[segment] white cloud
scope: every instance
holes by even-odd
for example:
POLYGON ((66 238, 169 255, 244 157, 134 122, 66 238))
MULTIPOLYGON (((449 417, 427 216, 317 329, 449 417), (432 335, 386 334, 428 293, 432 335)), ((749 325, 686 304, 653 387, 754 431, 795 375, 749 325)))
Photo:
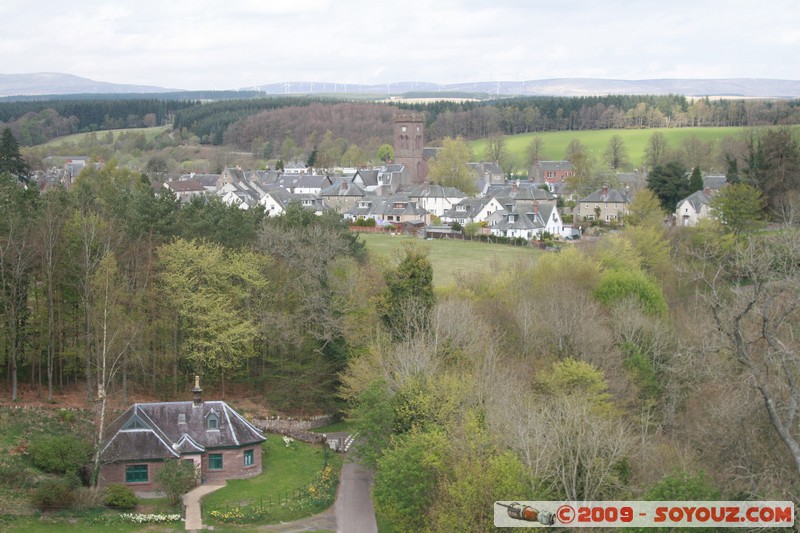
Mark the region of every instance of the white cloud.
POLYGON ((790 0, 761 1, 749 0, 675 0, 669 4, 638 1, 562 0, 515 1, 511 0, 414 0, 401 4, 364 0, 192 0, 39 1, 6 0, 0 9, 6 27, 0 38, 4 72, 65 72, 104 81, 194 89, 222 89, 292 80, 361 83, 408 81, 458 82, 497 79, 526 79, 579 76, 636 79, 658 77, 760 77, 800 79, 800 67, 795 56, 800 37, 800 12, 790 0))

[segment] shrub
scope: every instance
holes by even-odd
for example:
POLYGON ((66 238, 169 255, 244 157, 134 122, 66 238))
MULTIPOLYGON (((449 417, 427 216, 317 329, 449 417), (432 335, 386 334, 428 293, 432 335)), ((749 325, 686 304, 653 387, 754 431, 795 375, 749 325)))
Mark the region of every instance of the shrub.
POLYGON ((654 316, 665 316, 668 311, 667 303, 659 285, 641 271, 629 270, 610 270, 603 275, 597 288, 594 292, 595 299, 606 305, 612 305, 628 298, 632 298, 643 306, 644 310, 654 316))
POLYGON ((665 476, 645 492, 644 499, 655 501, 682 500, 697 500, 714 501, 718 499, 720 495, 719 491, 706 477, 704 471, 701 470, 695 473, 690 473, 683 471, 677 471, 665 476))
POLYGON ((156 473, 156 480, 161 486, 167 497, 171 503, 177 505, 180 501, 181 497, 193 488, 197 483, 197 474, 194 463, 190 461, 178 460, 174 460, 170 459, 165 461, 163 466, 156 473))
POLYGON ((32 442, 27 450, 33 465, 46 472, 55 474, 78 473, 81 467, 90 461, 91 453, 91 447, 86 443, 72 436, 65 435, 61 436, 46 436, 32 442))
POLYGON ((131 488, 123 484, 111 484, 106 489, 103 501, 106 506, 118 509, 133 509, 136 505, 138 500, 131 488))
POLYGON ((75 496, 72 488, 68 482, 63 479, 48 479, 36 488, 31 495, 33 505, 40 510, 63 509, 71 507, 75 500, 75 496))

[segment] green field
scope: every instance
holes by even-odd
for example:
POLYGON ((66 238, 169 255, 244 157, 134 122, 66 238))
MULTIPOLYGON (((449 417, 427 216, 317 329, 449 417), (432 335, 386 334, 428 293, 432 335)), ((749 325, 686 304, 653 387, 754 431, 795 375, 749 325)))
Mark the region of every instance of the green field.
POLYGON ((109 132, 113 135, 114 140, 118 139, 121 134, 131 134, 144 133, 147 139, 151 140, 171 128, 171 126, 158 126, 160 127, 138 128, 132 128, 100 131, 87 133, 79 133, 56 138, 49 141, 41 146, 54 147, 64 144, 82 144, 86 138, 94 134, 98 140, 105 138, 109 132))
POLYGON ((533 248, 499 244, 491 244, 478 241, 447 240, 441 239, 425 241, 415 237, 370 233, 362 233, 361 238, 365 243, 370 254, 392 261, 402 257, 403 243, 414 242, 429 249, 429 259, 432 263, 434 275, 434 286, 440 288, 453 284, 458 274, 478 271, 485 272, 502 270, 520 262, 528 262, 535 261, 541 251, 533 248))
MULTIPOLYGON (((568 146, 573 139, 577 139, 586 146, 591 158, 601 161, 610 137, 615 134, 619 135, 622 139, 633 166, 637 168, 641 166, 646 146, 653 133, 658 132, 663 134, 672 148, 678 148, 684 140, 693 136, 704 142, 718 142, 727 137, 735 137, 748 129, 737 127, 710 127, 706 128, 670 128, 648 129, 598 130, 541 132, 516 135, 506 137, 506 145, 512 157, 517 163, 517 168, 525 168, 526 154, 527 148, 533 138, 538 136, 543 139, 544 160, 563 160, 568 146)), ((475 158, 480 159, 485 155, 487 140, 481 139, 470 143, 475 158)), ((800 130, 800 126, 791 126, 796 132, 800 130)))

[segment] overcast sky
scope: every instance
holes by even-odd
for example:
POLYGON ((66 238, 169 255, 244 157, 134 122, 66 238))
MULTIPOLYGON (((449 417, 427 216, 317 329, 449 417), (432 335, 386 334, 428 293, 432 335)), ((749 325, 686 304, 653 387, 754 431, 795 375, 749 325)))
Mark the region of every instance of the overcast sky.
POLYGON ((107 82, 147 85, 181 89, 232 89, 283 81, 320 81, 369 84, 408 81, 451 83, 482 81, 514 81, 566 77, 630 79, 747 77, 800 80, 800 8, 795 0, 411 0, 134 0, 0 0, 0 73, 61 72, 107 82))

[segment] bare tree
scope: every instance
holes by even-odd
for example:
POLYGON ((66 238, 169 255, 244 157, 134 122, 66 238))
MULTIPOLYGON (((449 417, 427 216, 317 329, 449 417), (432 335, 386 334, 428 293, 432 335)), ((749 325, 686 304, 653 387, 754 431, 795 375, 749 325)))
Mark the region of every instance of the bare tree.
POLYGON ((761 396, 768 419, 791 455, 796 471, 800 474, 800 427, 798 423, 798 409, 800 405, 800 348, 795 331, 800 315, 800 235, 793 230, 765 236, 755 236, 740 242, 726 258, 711 257, 708 248, 695 255, 699 263, 697 275, 701 290, 700 294, 710 309, 718 333, 743 370, 744 383, 756 388, 761 396))

